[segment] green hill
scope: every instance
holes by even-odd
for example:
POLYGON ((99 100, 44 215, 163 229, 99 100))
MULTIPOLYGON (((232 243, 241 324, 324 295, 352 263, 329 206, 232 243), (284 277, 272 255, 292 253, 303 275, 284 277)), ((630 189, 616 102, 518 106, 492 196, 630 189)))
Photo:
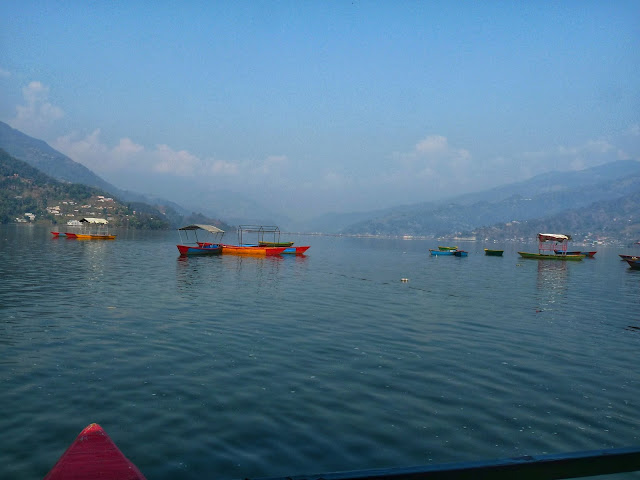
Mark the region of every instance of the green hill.
POLYGON ((16 159, 0 148, 0 223, 25 222, 49 222, 53 224, 65 223, 69 220, 87 217, 100 217, 107 218, 113 227, 126 226, 134 228, 162 229, 169 228, 170 223, 164 214, 150 207, 145 210, 136 210, 133 205, 126 205, 99 189, 81 184, 64 183, 54 179, 23 161, 16 159))

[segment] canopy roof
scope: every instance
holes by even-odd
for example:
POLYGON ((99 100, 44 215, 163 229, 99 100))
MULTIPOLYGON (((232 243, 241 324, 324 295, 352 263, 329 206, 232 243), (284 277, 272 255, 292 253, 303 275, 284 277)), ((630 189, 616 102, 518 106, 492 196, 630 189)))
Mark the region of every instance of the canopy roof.
POLYGON ((547 241, 564 242, 571 240, 571 237, 568 235, 559 234, 545 233, 539 233, 538 236, 539 241, 543 242, 547 241))
POLYGON ((198 224, 193 224, 183 227, 182 227, 177 230, 204 230, 209 232, 213 234, 218 233, 224 233, 224 231, 212 225, 198 224))
POLYGON ((80 222, 94 224, 107 224, 108 222, 107 220, 102 218, 87 217, 81 219, 80 222))

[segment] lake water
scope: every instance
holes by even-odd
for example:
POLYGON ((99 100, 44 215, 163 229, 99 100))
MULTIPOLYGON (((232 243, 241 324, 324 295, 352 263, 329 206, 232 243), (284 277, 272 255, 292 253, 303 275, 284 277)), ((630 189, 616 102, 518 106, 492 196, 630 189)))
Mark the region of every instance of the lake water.
POLYGON ((312 246, 305 257, 246 258, 229 255, 179 259, 176 232, 121 231, 116 241, 83 241, 52 237, 45 227, 0 226, 0 471, 0 478, 42 478, 83 428, 96 421, 149 479, 229 479, 434 464, 640 445, 640 274, 619 259, 618 253, 640 253, 640 248, 600 248, 595 258, 574 263, 520 259, 516 250, 536 251, 536 245, 505 245, 504 257, 484 257, 482 243, 457 243, 470 252, 468 258, 430 257, 428 250, 443 242, 288 235, 286 239, 312 246))

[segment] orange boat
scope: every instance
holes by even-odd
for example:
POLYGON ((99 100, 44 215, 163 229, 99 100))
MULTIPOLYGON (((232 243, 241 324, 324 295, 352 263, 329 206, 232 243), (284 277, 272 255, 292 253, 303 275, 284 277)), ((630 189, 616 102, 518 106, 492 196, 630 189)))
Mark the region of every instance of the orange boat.
MULTIPOLYGON (((69 238, 84 240, 115 240, 117 235, 108 233, 107 228, 108 220, 101 218, 92 218, 89 217, 79 220, 85 227, 81 233, 63 232, 69 238), (91 226, 93 231, 87 231, 89 226, 91 226)), ((57 236, 61 234, 58 232, 50 232, 57 236)))
POLYGON ((265 247, 253 245, 234 245, 222 244, 222 253, 225 254, 246 255, 251 256, 274 256, 282 254, 287 247, 265 247))

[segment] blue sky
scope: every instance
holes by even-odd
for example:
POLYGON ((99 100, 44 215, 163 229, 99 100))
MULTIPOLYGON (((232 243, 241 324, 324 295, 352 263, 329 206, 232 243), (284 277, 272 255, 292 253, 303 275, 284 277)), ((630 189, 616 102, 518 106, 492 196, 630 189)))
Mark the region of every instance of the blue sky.
POLYGON ((327 212, 359 211, 432 200, 520 180, 550 170, 578 169, 621 159, 640 159, 640 3, 636 1, 429 2, 397 1, 145 2, 4 0, 0 5, 0 119, 28 134, 40 138, 119 187, 159 195, 186 205, 213 199, 212 191, 225 191, 229 201, 247 197, 300 219, 327 212))

